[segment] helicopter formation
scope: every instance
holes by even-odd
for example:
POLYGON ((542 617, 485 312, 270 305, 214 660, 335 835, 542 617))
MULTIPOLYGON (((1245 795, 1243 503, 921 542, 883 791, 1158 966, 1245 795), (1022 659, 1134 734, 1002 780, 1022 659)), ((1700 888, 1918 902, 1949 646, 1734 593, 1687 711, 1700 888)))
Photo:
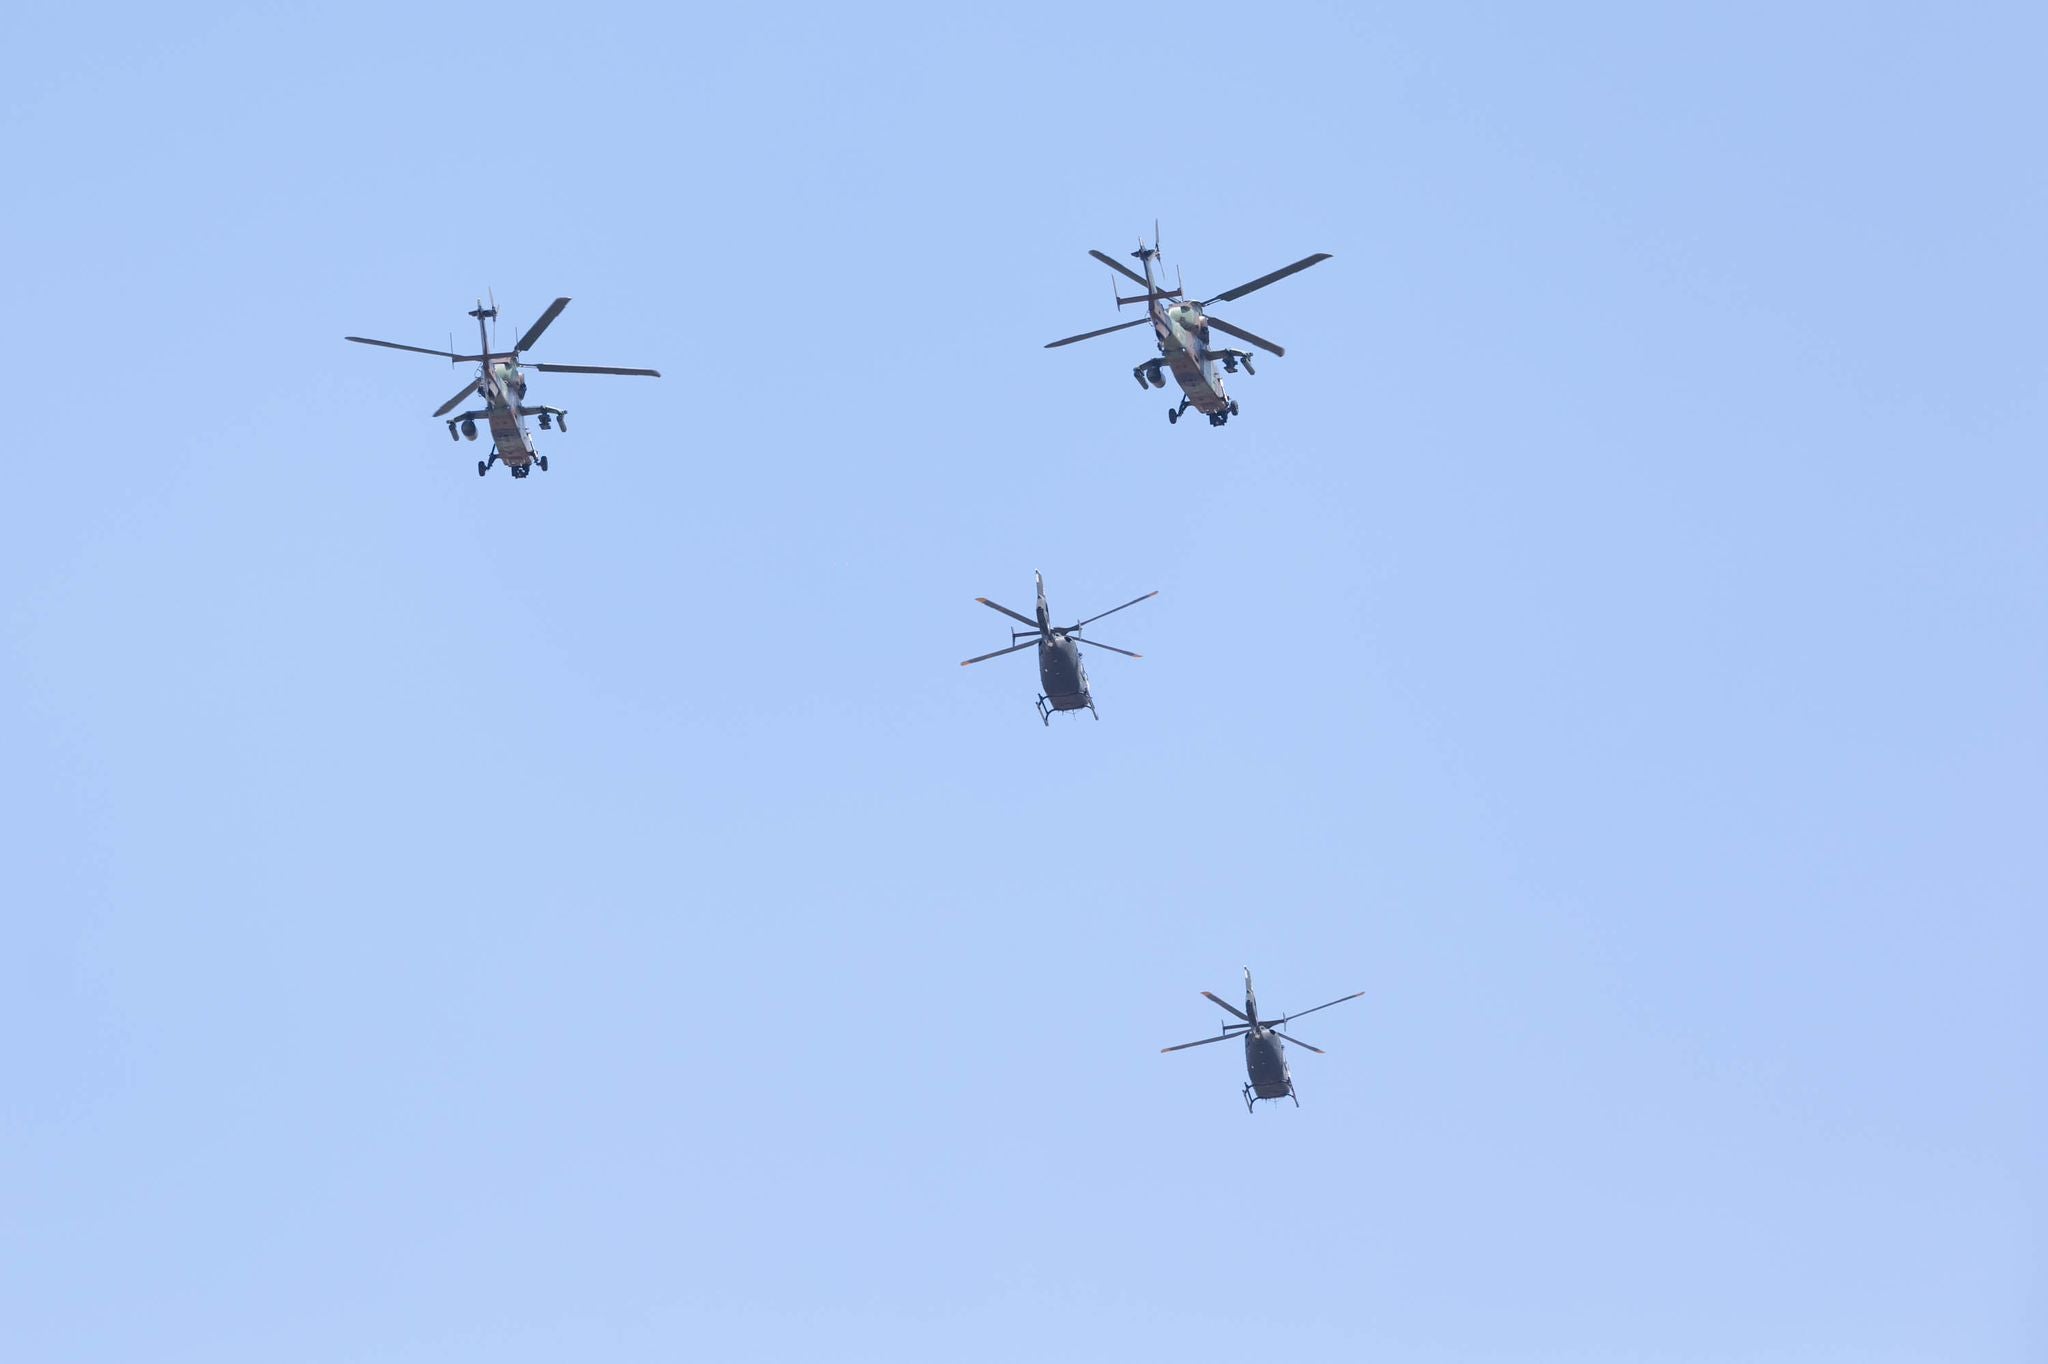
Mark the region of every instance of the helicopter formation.
MULTIPOLYGON (((1220 428, 1241 410, 1224 387, 1223 374, 1255 373, 1252 352, 1212 344, 1212 333, 1234 338, 1278 357, 1284 348, 1206 311, 1215 304, 1234 301, 1331 258, 1319 252, 1206 299, 1189 300, 1178 277, 1170 290, 1154 273, 1161 254, 1156 222, 1153 241, 1132 253, 1143 273, 1093 249, 1089 255, 1144 292, 1127 298, 1114 278, 1111 287, 1118 307, 1143 303, 1146 316, 1047 343, 1048 350, 1150 324, 1158 354, 1131 370, 1141 388, 1163 389, 1170 371, 1183 396, 1167 415, 1173 424, 1191 407, 1220 428)), ((572 300, 558 296, 508 350, 495 345, 495 295, 468 312, 478 325, 479 349, 471 354, 408 345, 374 338, 347 335, 347 341, 478 365, 475 377, 431 414, 446 423, 451 441, 479 439, 479 423, 489 431, 490 453, 475 465, 480 478, 502 462, 517 481, 550 466, 525 423, 534 417, 541 431, 568 430, 566 409, 527 403, 527 371, 661 377, 655 369, 520 362, 572 300), (474 395, 483 401, 480 408, 454 411, 474 395)), ((1012 631, 1009 646, 962 661, 963 667, 1034 648, 1039 668, 1038 714, 1048 728, 1053 714, 1086 711, 1100 720, 1079 646, 1084 644, 1135 659, 1143 655, 1081 634, 1086 626, 1158 595, 1156 590, 1067 626, 1054 626, 1042 574, 1035 573, 1035 614, 1028 616, 982 596, 975 601, 1029 628, 1012 631)), ((1203 995, 1240 1021, 1224 1024, 1217 1036, 1162 1049, 1169 1052, 1242 1037, 1248 1078, 1243 1091, 1248 1113, 1260 1099, 1290 1098, 1299 1107, 1283 1042, 1322 1052, 1279 1030, 1292 1019, 1360 996, 1356 993, 1272 1023, 1260 1020, 1249 968, 1245 968, 1245 1004, 1242 1011, 1206 990, 1203 995)))

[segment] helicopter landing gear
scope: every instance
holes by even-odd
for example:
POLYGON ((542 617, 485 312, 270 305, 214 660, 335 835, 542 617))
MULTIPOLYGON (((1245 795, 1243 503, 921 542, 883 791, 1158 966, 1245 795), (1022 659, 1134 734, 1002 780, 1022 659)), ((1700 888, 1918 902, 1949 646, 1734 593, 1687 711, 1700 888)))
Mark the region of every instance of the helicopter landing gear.
POLYGON ((1232 400, 1229 405, 1229 414, 1234 417, 1239 414, 1239 406, 1236 400, 1232 400))
POLYGON ((477 472, 479 477, 487 476, 488 468, 487 462, 479 460, 477 464, 477 472))
MULTIPOLYGON (((1243 1087, 1242 1095, 1246 1101, 1248 1114, 1254 1111, 1254 1106, 1258 1098, 1251 1085, 1248 1081, 1243 1087)), ((1293 1100, 1295 1107, 1300 1108, 1299 1101, 1290 1080, 1288 1084, 1288 1097, 1293 1100)))
POLYGON ((1049 728, 1051 709, 1048 699, 1042 695, 1037 698, 1035 704, 1041 716, 1042 723, 1049 728))
POLYGON ((1169 422, 1177 424, 1181 415, 1189 405, 1189 400, 1184 397, 1176 408, 1169 409, 1169 422))
POLYGON ((546 455, 540 455, 537 460, 539 467, 542 472, 547 472, 549 467, 546 455))

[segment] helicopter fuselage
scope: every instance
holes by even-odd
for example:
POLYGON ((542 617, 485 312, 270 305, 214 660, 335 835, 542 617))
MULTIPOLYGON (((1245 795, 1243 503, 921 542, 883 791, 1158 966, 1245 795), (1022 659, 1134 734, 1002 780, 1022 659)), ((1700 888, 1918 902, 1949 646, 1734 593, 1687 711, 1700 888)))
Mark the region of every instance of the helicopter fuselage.
POLYGON ((1250 1097, 1260 1099, 1273 1099, 1292 1096, 1293 1090, 1289 1068, 1284 1053, 1284 1045, 1278 1037, 1263 1027, 1245 1033, 1244 1042, 1250 1097))
POLYGON ((1044 705, 1055 711, 1069 711, 1093 708, 1086 672, 1077 643, 1061 632, 1054 632, 1039 644, 1038 657, 1044 705))
POLYGON ((1215 361, 1209 357, 1200 310, 1196 305, 1155 300, 1149 303, 1156 340, 1166 368, 1170 369, 1191 407, 1209 416, 1226 413, 1231 405, 1215 361))
POLYGON ((488 365, 489 378, 484 393, 488 406, 487 418, 495 459, 514 471, 514 477, 525 476, 526 468, 537 455, 518 402, 525 392, 525 380, 516 363, 488 365))

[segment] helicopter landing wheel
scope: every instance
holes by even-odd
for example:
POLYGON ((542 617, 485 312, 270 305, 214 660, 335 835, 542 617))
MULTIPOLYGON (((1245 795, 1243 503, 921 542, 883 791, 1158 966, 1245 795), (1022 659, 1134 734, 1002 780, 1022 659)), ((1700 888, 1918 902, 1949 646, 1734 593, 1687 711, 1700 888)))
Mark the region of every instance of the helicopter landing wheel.
POLYGON ((1239 415, 1239 406, 1236 400, 1231 400, 1229 407, 1229 415, 1234 416, 1239 415))
POLYGON ((1169 422, 1176 425, 1180 415, 1178 408, 1169 409, 1169 422))
POLYGON ((479 477, 486 477, 488 467, 486 462, 480 460, 477 464, 477 472, 479 477))
POLYGON ((549 467, 547 457, 543 455, 538 457, 538 463, 539 467, 542 472, 547 472, 549 467))

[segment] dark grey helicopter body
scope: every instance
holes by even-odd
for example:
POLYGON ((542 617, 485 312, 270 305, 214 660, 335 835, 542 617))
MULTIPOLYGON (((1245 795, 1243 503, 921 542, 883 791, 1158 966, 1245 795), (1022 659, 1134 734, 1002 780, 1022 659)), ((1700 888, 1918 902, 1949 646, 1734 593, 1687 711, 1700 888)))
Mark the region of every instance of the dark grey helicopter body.
POLYGON ((975 601, 1033 628, 1029 631, 1012 631, 1012 646, 963 661, 963 667, 1036 645, 1042 689, 1037 704, 1043 721, 1049 725, 1051 712, 1087 710, 1097 717, 1085 667, 1078 645, 1083 642, 1137 659, 1141 655, 1093 640, 1083 641, 1078 634, 1083 626, 1157 595, 1156 590, 1068 627, 1053 627, 1041 575, 1036 573, 1036 620, 982 597, 975 601))
POLYGON ((522 367, 519 360, 571 300, 560 296, 507 352, 495 352, 485 325, 498 316, 494 303, 488 308, 482 302, 469 314, 479 322, 480 353, 463 355, 354 336, 344 338, 353 342, 444 357, 454 362, 478 362, 479 376, 434 412, 434 417, 445 418, 451 439, 477 439, 477 421, 484 420, 491 436, 491 455, 476 466, 482 477, 493 463, 504 463, 515 478, 526 478, 534 465, 547 472, 547 457, 538 453, 524 420, 536 416, 543 431, 556 422, 566 434, 566 411, 555 407, 525 405, 527 385, 524 370, 660 377, 657 370, 536 363, 522 367), (485 400, 485 408, 448 415, 474 393, 485 400))
POLYGON ((1245 1007, 1241 1011, 1212 993, 1203 990, 1202 994, 1242 1022, 1224 1025, 1218 1036, 1161 1049, 1170 1052, 1242 1036, 1248 1080, 1242 1091, 1249 1113, 1258 1099, 1290 1098, 1299 1106, 1282 1040, 1322 1055, 1322 1050, 1280 1032, 1280 1027, 1293 1019, 1361 996, 1361 991, 1293 1015, 1284 1015, 1276 1024, 1260 1020, 1249 967, 1245 969, 1245 1007))
POLYGON ((1153 265, 1159 254, 1156 224, 1154 244, 1131 253, 1143 265, 1142 275, 1101 252, 1090 250, 1090 255, 1130 281, 1142 286, 1145 293, 1128 299, 1116 293, 1116 304, 1145 303, 1148 316, 1048 343, 1049 349, 1151 323, 1160 357, 1137 365, 1132 372, 1141 388, 1164 388, 1169 369, 1184 395, 1176 407, 1169 409, 1169 420, 1175 423, 1190 406, 1207 416, 1212 426, 1222 426, 1239 411, 1238 403, 1227 394, 1219 369, 1234 374, 1241 364, 1248 374, 1255 373, 1250 352, 1210 346, 1211 329, 1236 338, 1281 357, 1285 349, 1205 312, 1212 303, 1232 301, 1330 258, 1328 253, 1318 253, 1201 302, 1187 300, 1178 284, 1170 290, 1154 277, 1153 265))

